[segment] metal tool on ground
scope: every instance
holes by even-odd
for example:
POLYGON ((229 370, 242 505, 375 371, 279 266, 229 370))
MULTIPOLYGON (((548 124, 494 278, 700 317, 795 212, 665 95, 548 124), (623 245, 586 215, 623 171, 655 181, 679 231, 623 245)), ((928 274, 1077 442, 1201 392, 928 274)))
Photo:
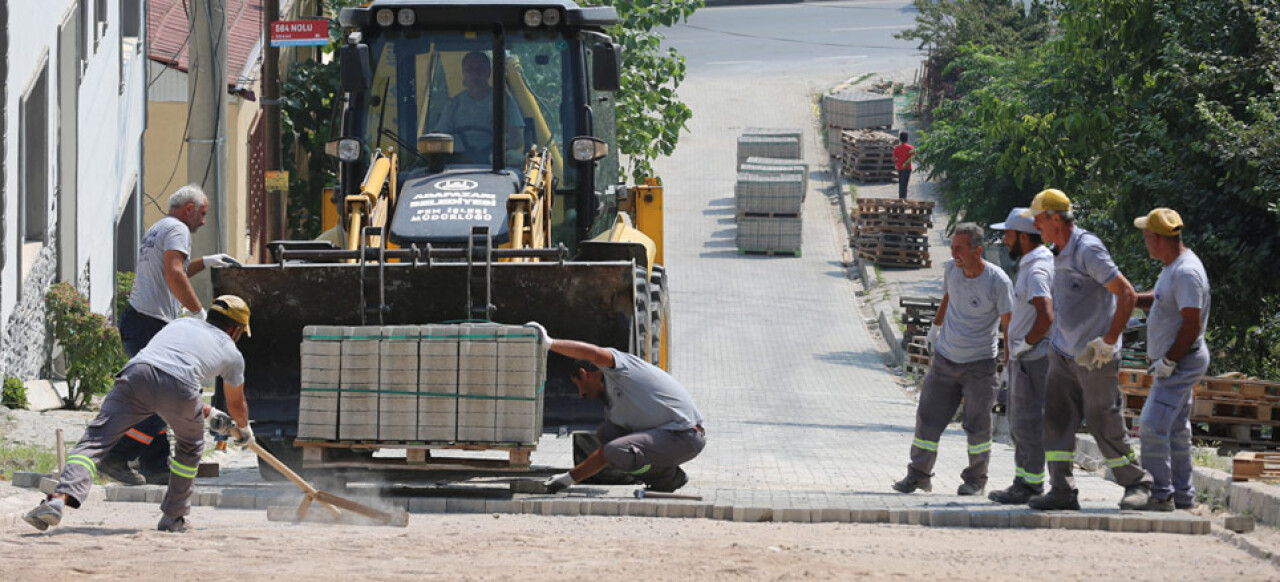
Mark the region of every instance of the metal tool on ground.
POLYGON ((634 496, 639 499, 659 499, 688 500, 701 501, 703 496, 653 491, 643 488, 639 488, 634 491, 634 496))

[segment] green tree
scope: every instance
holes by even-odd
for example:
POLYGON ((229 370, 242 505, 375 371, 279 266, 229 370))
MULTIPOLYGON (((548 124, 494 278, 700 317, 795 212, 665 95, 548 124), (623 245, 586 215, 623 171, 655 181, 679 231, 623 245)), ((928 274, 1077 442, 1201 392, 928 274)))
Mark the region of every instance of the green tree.
POLYGON ((53 285, 47 293, 45 299, 47 318, 54 339, 62 346, 66 364, 68 396, 63 399, 65 409, 79 409, 87 407, 93 395, 107 392, 112 387, 114 374, 127 362, 118 331, 104 316, 91 311, 87 299, 68 283, 60 282, 53 285))

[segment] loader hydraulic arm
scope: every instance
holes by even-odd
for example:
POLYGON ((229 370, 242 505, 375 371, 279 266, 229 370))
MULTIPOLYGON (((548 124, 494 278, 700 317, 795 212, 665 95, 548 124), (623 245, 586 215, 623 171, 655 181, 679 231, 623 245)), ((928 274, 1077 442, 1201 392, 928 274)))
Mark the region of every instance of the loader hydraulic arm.
MULTIPOLYGON (((394 152, 389 156, 379 150, 375 153, 359 193, 346 196, 344 203, 344 210, 347 240, 344 248, 350 251, 361 247, 363 227, 370 226, 385 228, 395 204, 396 178, 394 169, 397 161, 394 152)), ((374 235, 366 243, 370 246, 380 246, 383 237, 374 235)))

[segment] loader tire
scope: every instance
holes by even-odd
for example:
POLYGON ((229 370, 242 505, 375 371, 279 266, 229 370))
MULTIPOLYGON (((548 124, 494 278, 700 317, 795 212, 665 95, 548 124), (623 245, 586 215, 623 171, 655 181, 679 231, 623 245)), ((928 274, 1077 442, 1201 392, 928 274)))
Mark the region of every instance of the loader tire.
POLYGON ((647 360, 652 361, 649 348, 652 336, 651 305, 651 295, 649 275, 645 267, 635 267, 635 321, 633 341, 630 352, 647 360))
POLYGON ((650 277, 650 335, 649 339, 650 351, 650 364, 661 365, 661 353, 663 344, 669 337, 669 331, 665 329, 669 322, 668 291, 665 270, 663 266, 655 266, 650 277))

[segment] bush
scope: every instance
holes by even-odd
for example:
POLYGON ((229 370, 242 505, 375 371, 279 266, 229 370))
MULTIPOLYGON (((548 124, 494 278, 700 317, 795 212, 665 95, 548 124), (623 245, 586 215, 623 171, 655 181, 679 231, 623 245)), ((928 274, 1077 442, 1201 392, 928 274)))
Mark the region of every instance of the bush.
POLYGON ((92 395, 106 392, 112 387, 114 374, 127 362, 118 331, 104 316, 91 311, 87 299, 68 283, 60 282, 52 286, 46 295, 47 320, 51 328, 54 339, 62 346, 66 364, 68 395, 64 400, 64 408, 79 409, 87 407, 92 395))
POLYGON ((118 271, 116 274, 115 297, 115 310, 114 314, 118 324, 126 308, 128 307, 134 281, 136 277, 136 273, 127 271, 118 271))
POLYGON ((23 409, 29 406, 26 389, 21 379, 13 377, 9 377, 4 379, 3 391, 0 395, 0 404, 10 408, 23 409))

